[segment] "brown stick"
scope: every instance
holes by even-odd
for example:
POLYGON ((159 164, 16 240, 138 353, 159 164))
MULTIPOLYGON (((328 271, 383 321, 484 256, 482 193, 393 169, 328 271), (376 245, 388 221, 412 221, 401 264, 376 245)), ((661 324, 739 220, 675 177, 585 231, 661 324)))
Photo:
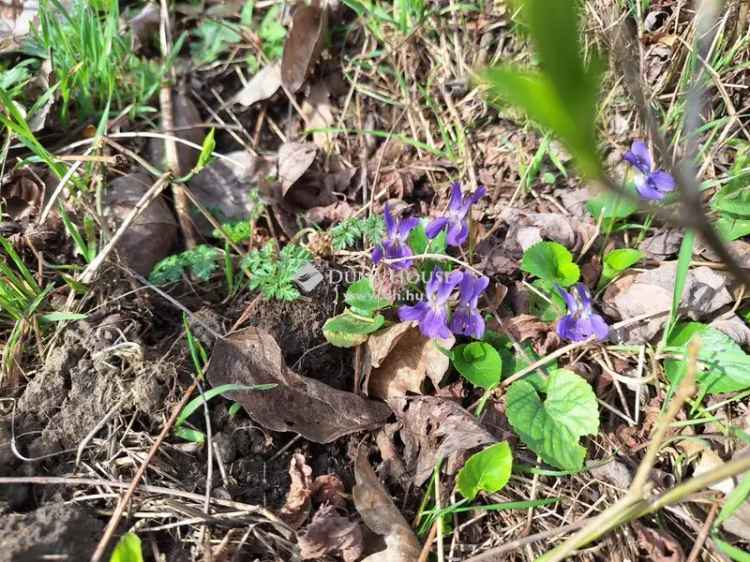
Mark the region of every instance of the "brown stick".
POLYGON ((180 401, 174 409, 159 435, 151 447, 146 457, 134 477, 125 493, 120 499, 101 538, 91 559, 91 562, 99 562, 105 551, 112 537, 126 506, 132 497, 150 462, 173 425, 195 389, 197 388, 198 380, 196 379, 192 384, 184 393, 180 401))
MULTIPOLYGON (((176 79, 174 68, 170 68, 169 75, 169 80, 165 80, 162 84, 159 97, 160 101, 162 129, 170 135, 165 138, 165 158, 168 169, 172 172, 174 177, 180 177, 186 174, 189 170, 181 170, 176 142, 172 136, 174 132, 174 117, 172 99, 172 88, 176 79)), ((175 209, 180 227, 184 237, 186 248, 191 249, 197 245, 195 231, 189 213, 189 202, 182 185, 178 182, 172 182, 172 190, 175 209)), ((166 61, 169 55, 171 42, 169 34, 169 14, 166 0, 161 0, 160 40, 162 55, 162 60, 166 61)))

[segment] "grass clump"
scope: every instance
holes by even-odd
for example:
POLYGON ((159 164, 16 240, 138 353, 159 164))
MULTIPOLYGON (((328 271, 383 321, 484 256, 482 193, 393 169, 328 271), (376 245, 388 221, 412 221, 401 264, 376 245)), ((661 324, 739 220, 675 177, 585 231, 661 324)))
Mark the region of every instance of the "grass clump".
POLYGON ((108 105, 114 109, 120 109, 132 104, 135 111, 143 110, 143 106, 159 87, 161 72, 157 65, 140 58, 133 53, 129 34, 122 34, 119 29, 119 6, 115 0, 100 0, 96 2, 77 0, 68 10, 57 0, 41 0, 39 12, 40 24, 32 39, 30 46, 35 55, 51 59, 52 73, 58 85, 62 104, 60 115, 64 123, 70 122, 71 105, 82 119, 102 113, 108 105))

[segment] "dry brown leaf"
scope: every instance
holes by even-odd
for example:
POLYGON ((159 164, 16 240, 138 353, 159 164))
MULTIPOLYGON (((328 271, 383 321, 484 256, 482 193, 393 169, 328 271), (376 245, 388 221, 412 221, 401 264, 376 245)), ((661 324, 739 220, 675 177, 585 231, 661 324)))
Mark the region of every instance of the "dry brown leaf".
POLYGON ((569 248, 575 248, 578 239, 577 230, 582 230, 584 224, 575 219, 555 213, 529 213, 513 208, 504 208, 500 214, 500 218, 506 222, 509 226, 504 245, 508 250, 516 252, 524 252, 531 246, 543 240, 553 240, 569 248))
POLYGON ((716 319, 709 324, 709 326, 722 332, 734 340, 734 341, 743 346, 750 346, 750 328, 740 317, 734 314, 726 318, 722 317, 716 319))
POLYGON ((281 350, 275 339, 267 332, 254 327, 236 332, 216 343, 207 370, 208 380, 214 387, 229 383, 251 385, 272 383, 278 386, 269 390, 246 390, 223 393, 227 397, 241 404, 252 419, 264 427, 273 431, 293 431, 316 443, 326 443, 353 432, 380 427, 391 413, 384 404, 365 399, 352 393, 335 389, 317 380, 298 375, 286 366, 281 350))
MULTIPOLYGON (((322 129, 329 128, 334 122, 334 118, 329 98, 330 94, 327 84, 323 81, 318 81, 310 87, 309 93, 302 105, 302 115, 306 123, 307 129, 322 129)), ((312 133, 313 138, 313 142, 327 152, 329 152, 331 147, 331 137, 330 133, 321 131, 316 131, 312 133)))
POLYGON ((298 541, 301 559, 306 560, 320 558, 329 554, 337 554, 346 562, 354 562, 359 559, 363 552, 362 534, 359 524, 339 514, 334 506, 323 506, 315 514, 311 522, 299 536, 298 541))
POLYGON ((305 457, 301 454, 297 453, 292 456, 290 463, 289 473, 291 480, 290 488, 287 494, 285 502, 279 512, 280 518, 286 522, 291 528, 298 529, 302 525, 309 515, 311 504, 311 498, 313 491, 312 468, 307 465, 305 457))
POLYGON ((646 552, 649 560, 655 562, 682 562, 686 559, 683 549, 676 539, 663 529, 657 530, 649 528, 637 521, 632 524, 636 531, 639 547, 646 552))
MULTIPOLYGON (((126 264, 141 275, 146 276, 150 273, 154 265, 169 255, 177 239, 177 224, 173 215, 161 197, 157 197, 151 201, 131 224, 117 244, 117 252, 126 264)), ((127 217, 144 194, 154 183, 145 173, 137 172, 111 180, 105 196, 105 205, 108 213, 118 224, 127 217)))
POLYGON ((455 402, 435 397, 426 396, 410 398, 403 397, 390 399, 388 403, 402 424, 401 437, 405 445, 404 456, 407 467, 414 470, 414 482, 418 487, 427 480, 438 461, 458 452, 466 451, 487 443, 494 442, 495 438, 482 426, 476 418, 455 402))
POLYGON ((387 546, 385 550, 368 556, 361 562, 416 562, 420 554, 421 549, 418 541, 410 526, 393 503, 390 495, 377 477, 368 461, 366 449, 361 446, 354 464, 354 471, 356 482, 352 493, 355 506, 367 527, 375 533, 384 537, 387 546))
POLYGON ((37 213, 42 206, 45 189, 45 185, 39 181, 34 173, 25 169, 19 169, 12 172, 0 180, 0 202, 3 214, 16 221, 26 219, 37 213))
POLYGON ((310 143, 287 142, 280 147, 278 153, 278 177, 281 182, 282 194, 285 197, 292 187, 308 170, 315 160, 317 153, 317 145, 310 143))
POLYGON ((281 77, 284 87, 291 93, 295 93, 299 90, 317 58, 320 54, 324 41, 325 32, 327 25, 327 8, 317 1, 310 5, 300 2, 295 9, 292 21, 292 26, 285 41, 281 65, 281 77))
MULTIPOLYGON (((14 0, 14 1, 0 3, 0 53, 4 53, 19 48, 21 43, 21 39, 38 23, 38 19, 37 15, 39 6, 39 2, 34 0, 14 0)), ((70 4, 69 0, 63 0, 62 5, 68 8, 70 4)))
POLYGON ((132 33, 134 51, 139 51, 149 44, 152 39, 157 36, 159 30, 160 20, 160 5, 156 2, 147 2, 136 15, 127 21, 132 33))
MULTIPOLYGON (((247 186, 256 184, 259 179, 274 172, 275 164, 272 160, 252 156, 248 151, 241 150, 227 154, 231 161, 217 159, 211 162, 190 180, 189 185, 190 190, 203 207, 214 213, 215 218, 221 222, 230 222, 245 219, 252 213, 255 203, 247 186)), ((195 219, 196 227, 205 235, 209 235, 214 227, 201 215, 195 219)))
POLYGON ((277 92, 281 85, 281 68, 280 63, 275 62, 266 66, 254 75, 252 79, 236 94, 232 97, 229 103, 238 103, 244 107, 249 107, 255 103, 265 100, 273 96, 277 92))
POLYGON ((526 314, 522 314, 503 322, 506 328, 517 341, 522 342, 528 339, 533 339, 540 335, 549 331, 550 327, 549 323, 540 321, 536 316, 526 314))
POLYGON ((592 467, 588 470, 594 478, 607 482, 615 486, 624 491, 628 489, 633 479, 633 474, 627 466, 614 458, 605 464, 598 466, 592 467))
MULTIPOLYGON (((610 285, 604 295, 605 312, 625 320, 648 314, 660 313, 641 322, 613 332, 613 337, 624 343, 645 343, 655 336, 666 321, 670 310, 677 264, 672 262, 663 264, 657 268, 640 273, 627 274, 610 285)), ((680 311, 695 320, 700 320, 733 301, 732 297, 727 288, 727 278, 707 267, 703 266, 688 271, 680 311)))
POLYGON ((394 442, 394 437, 400 426, 399 423, 388 424, 376 434, 375 440, 379 450, 382 461, 382 470, 394 481, 402 485, 406 484, 406 469, 400 455, 397 451, 394 442))
POLYGON ((385 399, 406 395, 407 391, 421 395, 424 379, 428 377, 437 388, 450 363, 449 358, 435 346, 439 345, 449 350, 455 342, 455 338, 435 342, 429 338, 424 337, 412 322, 401 322, 384 329, 370 336, 365 346, 364 367, 364 377, 370 393, 376 397, 385 399))
POLYGON ((338 476, 334 474, 327 474, 316 477, 312 485, 312 491, 313 497, 318 504, 329 504, 342 509, 346 507, 345 490, 344 484, 338 476))
POLYGON ((667 257, 676 254, 680 247, 683 236, 683 233, 674 229, 668 229, 646 238, 639 244, 639 249, 645 253, 650 258, 662 260, 667 257))

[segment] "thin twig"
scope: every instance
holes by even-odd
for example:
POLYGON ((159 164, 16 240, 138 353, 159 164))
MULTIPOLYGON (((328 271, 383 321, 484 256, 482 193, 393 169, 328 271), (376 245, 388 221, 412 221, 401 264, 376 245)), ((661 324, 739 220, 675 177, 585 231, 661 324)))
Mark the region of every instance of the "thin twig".
MULTIPOLYGON (((189 212, 189 203, 182 184, 176 181, 171 184, 175 210, 184 237, 186 248, 191 249, 197 245, 195 232, 189 212)), ((161 86, 159 98, 160 102, 162 128, 169 133, 174 133, 174 110, 172 100, 172 87, 176 80, 176 73, 173 66, 169 68, 169 79, 164 81, 161 86)), ((171 41, 169 27, 169 12, 166 0, 161 0, 160 37, 161 52, 163 62, 168 59, 171 48, 171 41)), ((186 174, 189 170, 181 170, 175 138, 170 136, 164 140, 165 156, 167 167, 172 173, 174 177, 181 177, 186 174)))

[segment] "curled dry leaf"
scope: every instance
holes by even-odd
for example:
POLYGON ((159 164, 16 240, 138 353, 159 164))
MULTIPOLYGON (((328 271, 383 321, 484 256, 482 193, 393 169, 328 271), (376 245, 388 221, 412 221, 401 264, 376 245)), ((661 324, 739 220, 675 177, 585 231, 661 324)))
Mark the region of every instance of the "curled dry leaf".
POLYGON ((38 212, 43 202, 45 187, 30 170, 19 169, 13 171, 0 181, 0 203, 3 213, 15 221, 20 221, 28 218, 38 212))
POLYGON ((312 468, 307 465, 305 457, 298 453, 293 455, 290 462, 289 473, 291 480, 290 488, 284 504, 279 512, 279 516, 283 520, 292 528, 296 529, 300 527, 308 517, 310 511, 313 481, 312 476, 312 468))
POLYGON ((316 477, 312 485, 312 491, 314 500, 320 504, 330 504, 343 510, 346 506, 345 491, 344 485, 340 478, 334 474, 327 474, 316 477))
POLYGON ((477 419, 455 402, 435 397, 426 396, 411 398, 391 398, 388 403, 402 424, 401 437, 405 445, 404 454, 407 467, 414 470, 414 484, 419 486, 427 480, 438 461, 455 453, 469 450, 487 443, 494 442, 495 438, 481 425, 477 419))
POLYGON ((532 339, 549 331, 550 327, 549 323, 540 321, 536 316, 525 314, 521 314, 505 322, 505 327, 517 341, 522 342, 528 339, 532 339))
POLYGON ((639 244, 639 249, 645 253, 650 258, 661 260, 669 256, 676 254, 679 250, 684 233, 674 229, 668 229, 646 238, 639 244))
POLYGON ((149 44, 153 37, 156 37, 159 31, 160 19, 160 5, 156 2, 148 2, 143 6, 139 12, 128 21, 132 34, 134 51, 139 51, 149 44))
POLYGON ((400 322, 369 336, 365 346, 364 367, 365 388, 369 388, 369 392, 376 397, 386 399, 406 395, 407 391, 421 395, 424 378, 429 378, 433 384, 437 388, 450 363, 449 358, 437 348, 437 344, 449 350, 455 342, 455 338, 444 340, 434 341, 423 336, 419 330, 410 322, 400 322))
POLYGON ((329 554, 337 554, 346 562, 354 562, 360 559, 363 549, 362 534, 359 524, 339 514, 334 506, 322 506, 315 514, 312 520, 298 539, 301 559, 306 560, 320 558, 329 554))
POLYGON ((360 448, 354 466, 354 471, 356 482, 352 493, 355 506, 367 527, 375 533, 384 537, 386 549, 368 556, 361 562, 416 562, 420 554, 421 549, 418 541, 410 526, 395 506, 391 497, 370 466, 365 448, 360 448))
MULTIPOLYGON (((177 224, 173 215, 162 198, 158 196, 151 201, 131 224, 117 244, 117 251, 121 259, 133 270, 144 276, 150 273, 154 265, 169 255, 177 239, 177 224)), ((132 212, 135 206, 147 190, 152 186, 153 182, 145 173, 137 172, 111 180, 105 196, 106 212, 119 224, 132 212)))
MULTIPOLYGON (((220 222, 231 222, 244 219, 250 215, 257 203, 251 196, 248 186, 256 184, 259 179, 273 173, 276 164, 272 160, 256 157, 243 150, 226 154, 231 161, 215 159, 192 178, 189 183, 190 190, 203 207, 211 211, 220 222)), ((196 225, 204 235, 210 234, 214 227, 202 216, 195 219, 196 225)))
POLYGON ((632 524, 636 531, 639 548, 646 553, 649 561, 658 562, 683 562, 685 559, 685 554, 680 544, 673 536, 663 529, 657 530, 649 528, 637 521, 632 524))
MULTIPOLYGON (((657 268, 640 273, 627 274, 610 285, 604 295, 605 312, 625 320, 648 314, 653 315, 639 323, 620 329, 613 334, 618 341, 625 343, 645 343, 655 336, 666 321, 671 305, 677 264, 673 262, 663 264, 657 268)), ((703 266, 689 270, 686 281, 680 308, 681 312, 694 320, 699 320, 732 302, 732 297, 727 288, 727 278, 707 267, 703 266)))
POLYGON ((227 392, 226 397, 240 403, 255 422, 272 431, 293 431, 316 443, 328 443, 344 435, 381 426, 391 413, 384 404, 365 399, 352 393, 335 389, 317 380, 301 376, 289 369, 284 362, 281 350, 272 335, 257 328, 248 328, 230 335, 215 345, 207 370, 208 381, 214 386, 233 383, 246 385, 273 384, 278 386, 269 390, 247 390, 227 392))
POLYGON ((740 317, 735 314, 728 317, 720 317, 711 322, 709 325, 714 328, 722 332, 734 340, 734 341, 743 346, 750 346, 750 328, 740 317))
MULTIPOLYGON (((204 137, 204 129, 195 126, 203 122, 195 105, 186 94, 179 92, 172 92, 172 105, 174 129, 174 136, 202 147, 204 137)), ((200 148, 193 148, 177 141, 178 168, 177 175, 186 175, 196 164, 200 154, 200 148)), ((168 168, 165 159, 164 139, 150 138, 148 146, 148 151, 150 163, 163 169, 168 168)))
POLYGON ((592 236, 595 230, 595 226, 557 213, 529 213, 513 208, 504 208, 499 217, 510 226, 504 244, 507 250, 518 253, 522 253, 531 246, 543 240, 550 240, 555 241, 571 249, 575 249, 592 236))
POLYGON ((278 90, 281 85, 281 66, 279 62, 274 62, 266 66, 254 75, 252 79, 234 96, 231 99, 229 103, 237 103, 245 107, 249 107, 255 103, 265 100, 273 96, 278 90))
MULTIPOLYGON (((19 48, 21 40, 35 26, 38 21, 37 15, 39 6, 39 2, 35 0, 15 0, 13 1, 0 3, 0 53, 4 53, 19 48)), ((67 7, 70 3, 65 0, 61 3, 67 7)))
POLYGON ((620 461, 613 459, 605 464, 590 468, 589 471, 594 478, 607 482, 615 486, 624 491, 628 489, 633 479, 632 473, 628 467, 620 461))
MULTIPOLYGON (((330 127, 334 123, 334 118, 329 98, 330 94, 329 89, 326 83, 322 81, 318 81, 310 87, 309 94, 302 104, 302 114, 308 129, 324 129, 330 127)), ((312 133, 314 143, 326 151, 330 151, 331 143, 331 137, 330 133, 320 131, 316 131, 312 133)))
POLYGON ((308 143, 286 142, 279 148, 278 157, 278 176, 281 183, 282 191, 282 195, 286 196, 289 191, 296 182, 304 175, 314 162, 317 154, 317 148, 315 144, 308 143))
MULTIPOLYGON (((750 268, 750 243, 743 240, 736 240, 725 243, 728 249, 733 255, 741 267, 750 268)), ((722 262, 721 258, 711 249, 702 242, 700 242, 700 248, 696 251, 707 259, 717 262, 722 262)))
POLYGON ((295 93, 299 90, 322 49, 327 25, 327 8, 317 1, 310 5, 300 1, 296 8, 292 20, 292 26, 286 37, 281 64, 281 79, 284 86, 290 93, 295 93))

